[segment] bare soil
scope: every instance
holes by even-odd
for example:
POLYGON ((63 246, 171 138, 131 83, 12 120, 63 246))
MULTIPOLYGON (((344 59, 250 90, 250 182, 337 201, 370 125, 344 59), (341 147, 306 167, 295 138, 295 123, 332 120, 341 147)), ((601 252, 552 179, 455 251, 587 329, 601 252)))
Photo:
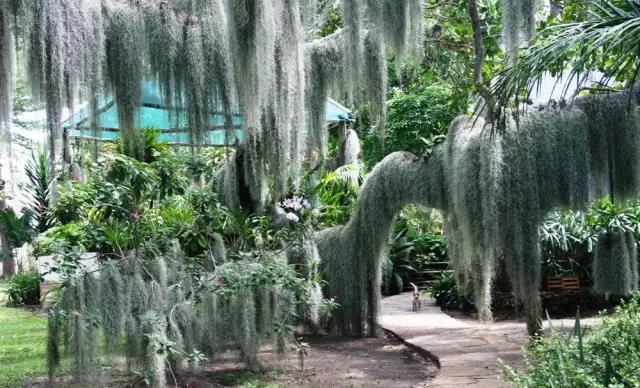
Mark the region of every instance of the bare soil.
MULTIPOLYGON (((266 351, 259 356, 263 368, 256 371, 248 371, 237 361, 237 354, 231 351, 224 354, 220 359, 196 372, 185 372, 168 379, 172 387, 185 388, 200 388, 239 387, 263 388, 282 387, 286 388, 311 387, 425 387, 437 374, 438 368, 432 361, 410 349, 395 339, 387 336, 381 338, 349 339, 332 339, 325 337, 306 337, 302 340, 312 347, 304 360, 304 369, 300 369, 298 354, 294 353, 281 357, 266 351)), ((106 388, 125 387, 141 387, 145 385, 133 376, 125 376, 120 368, 106 370, 99 385, 106 388)), ((58 379, 58 388, 79 387, 70 382, 70 378, 66 376, 58 379)), ((26 385, 27 387, 42 388, 49 386, 45 378, 40 378, 26 385)))
POLYGON ((424 387, 437 373, 437 368, 433 362, 416 353, 394 339, 386 337, 384 338, 350 339, 331 340, 324 338, 310 338, 304 339, 311 344, 311 351, 305 362, 305 367, 303 371, 299 371, 297 356, 289 357, 276 363, 284 371, 277 376, 274 382, 285 387, 424 387))

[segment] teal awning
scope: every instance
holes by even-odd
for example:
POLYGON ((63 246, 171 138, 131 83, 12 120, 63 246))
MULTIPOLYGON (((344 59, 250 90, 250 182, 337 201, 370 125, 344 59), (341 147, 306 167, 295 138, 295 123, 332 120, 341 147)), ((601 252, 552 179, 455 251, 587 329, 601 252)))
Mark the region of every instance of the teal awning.
MULTIPOLYGON (((173 112, 163 104, 161 90, 156 82, 146 81, 143 85, 142 105, 137 112, 136 125, 141 128, 151 127, 160 131, 159 141, 179 145, 189 145, 189 140, 187 119, 185 111, 173 112)), ((69 131, 71 137, 100 140, 101 141, 113 141, 118 138, 119 126, 117 106, 112 99, 104 98, 99 102, 97 122, 99 130, 95 133, 91 130, 88 109, 84 108, 63 122, 62 127, 69 131)), ((210 128, 204 135, 202 141, 203 145, 216 146, 224 145, 227 130, 232 130, 237 140, 242 140, 243 136, 241 116, 235 111, 232 115, 232 128, 226 128, 225 115, 220 108, 220 112, 210 115, 210 128)), ((328 125, 332 123, 348 121, 350 117, 350 111, 346 108, 332 99, 328 99, 326 103, 326 121, 328 125)))

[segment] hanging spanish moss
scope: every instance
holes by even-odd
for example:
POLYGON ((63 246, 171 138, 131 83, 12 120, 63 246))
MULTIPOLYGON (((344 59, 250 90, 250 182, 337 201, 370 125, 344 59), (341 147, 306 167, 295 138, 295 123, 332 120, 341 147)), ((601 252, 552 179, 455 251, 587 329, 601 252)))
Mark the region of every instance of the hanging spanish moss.
POLYGON ((70 276, 62 288, 60 301, 49 314, 47 356, 50 378, 54 379, 63 354, 69 356, 72 372, 78 382, 86 382, 98 376, 101 354, 125 354, 129 370, 139 370, 154 387, 165 387, 170 374, 198 367, 200 351, 212 361, 228 350, 236 351, 239 359, 251 367, 259 367, 259 347, 267 341, 274 341, 278 351, 286 351, 292 334, 289 328, 310 321, 318 322, 325 317, 324 302, 318 280, 318 254, 312 241, 304 243, 305 266, 299 279, 304 286, 292 285, 283 280, 298 276, 298 268, 287 262, 287 254, 279 253, 247 259, 226 261, 218 256, 215 265, 196 274, 175 240, 155 247, 120 261, 110 261, 101 266, 98 280, 92 275, 70 276), (287 271, 279 276, 263 280, 265 274, 275 271, 287 271), (100 329, 104 333, 105 347, 98 341, 100 329), (312 305, 306 302, 307 295, 313 300, 312 305))
MULTIPOLYGON (((91 134, 94 138, 98 139, 98 102, 103 92, 103 68, 105 60, 105 50, 104 21, 102 15, 102 9, 98 4, 94 4, 89 8, 90 18, 90 24, 93 28, 91 35, 93 39, 92 44, 93 48, 89 59, 89 63, 87 67, 88 88, 87 92, 89 117, 91 134)), ((98 158, 98 144, 95 140, 92 152, 94 160, 98 158)))
POLYGON ((202 325, 204 329, 201 341, 201 350, 210 357, 215 357, 216 353, 221 349, 221 344, 219 328, 220 317, 219 314, 218 297, 212 292, 206 292, 202 300, 201 315, 202 325))
POLYGON ((528 44, 535 34, 536 12, 537 0, 502 0, 503 32, 503 40, 505 48, 506 57, 510 63, 517 61, 519 50, 522 46, 528 44))
POLYGON ((241 355, 241 359, 250 367, 254 367, 258 365, 257 357, 259 345, 259 340, 256 325, 256 309, 254 296, 252 290, 244 289, 237 296, 238 301, 237 304, 238 311, 236 315, 239 319, 239 323, 237 336, 239 340, 241 355))
POLYGON ((386 116, 387 67, 387 64, 384 41, 381 34, 370 32, 366 34, 365 43, 365 63, 364 70, 368 81, 365 85, 365 95, 367 100, 371 102, 372 110, 371 114, 375 119, 380 139, 383 140, 386 116))
POLYGON ((224 261, 227 257, 226 248, 224 243, 223 238, 220 234, 214 232, 211 244, 211 254, 213 258, 217 261, 224 261))
POLYGON ((306 61, 308 90, 307 109, 311 131, 310 140, 310 147, 318 151, 320 161, 326 158, 326 135, 323 122, 324 114, 324 101, 328 96, 346 93, 355 101, 367 100, 371 103, 375 123, 380 133, 384 132, 387 71, 386 66, 386 47, 392 48, 399 63, 409 55, 415 56, 419 55, 423 39, 422 2, 418 0, 402 1, 351 1, 343 0, 342 4, 344 28, 322 39, 306 44, 306 61))
POLYGON ((142 99, 143 64, 142 57, 144 38, 144 28, 143 19, 135 8, 126 4, 118 3, 113 3, 109 11, 108 20, 106 28, 106 67, 109 83, 114 95, 114 100, 117 105, 120 128, 120 134, 125 154, 135 157, 143 152, 140 142, 141 138, 135 131, 139 126, 137 115, 142 99))
MULTIPOLYGON (((524 303, 529 332, 537 331, 540 306, 538 291, 541 281, 541 272, 538 227, 548 213, 557 208, 581 209, 598 195, 613 194, 618 201, 634 198, 640 190, 640 147, 637 108, 634 104, 628 112, 628 93, 579 98, 568 106, 540 108, 524 116, 518 125, 510 120, 503 134, 493 135, 480 119, 461 117, 453 122, 443 145, 437 147, 425 161, 400 153, 390 155, 375 168, 363 186, 357 209, 347 225, 320 232, 317 241, 328 284, 328 296, 338 295, 342 310, 335 316, 334 329, 349 335, 372 335, 376 325, 375 308, 378 300, 380 260, 387 245, 388 227, 403 203, 419 202, 443 211, 450 259, 461 288, 473 292, 480 319, 491 320, 491 295, 492 283, 499 258, 504 261, 516 298, 524 303), (412 158, 415 165, 409 168, 406 161, 412 158)), ((615 284, 619 287, 608 292, 628 293, 632 288, 630 249, 623 237, 615 236, 616 244, 604 245, 594 268, 604 276, 599 289, 604 292, 615 284), (618 272, 608 272, 603 268, 614 262, 609 259, 614 253, 625 267, 618 272), (628 280, 607 276, 614 273, 627 273, 628 280)))
MULTIPOLYGON (((149 78, 159 85, 165 106, 170 108, 172 122, 177 125, 186 119, 192 143, 202 142, 204 132, 219 124, 211 121, 212 114, 223 113, 228 144, 236 141, 234 115, 239 110, 245 135, 245 181, 258 210, 269 195, 274 201, 299 185, 302 159, 317 152, 321 163, 325 158, 324 102, 327 96, 345 92, 357 101, 371 99, 378 127, 384 129, 384 100, 386 69, 385 52, 389 47, 398 58, 418 53, 422 35, 422 8, 419 0, 373 2, 363 0, 342 2, 344 28, 323 40, 307 42, 310 17, 316 10, 316 1, 231 0, 165 1, 143 2, 80 0, 37 0, 19 8, 25 19, 24 32, 28 46, 29 77, 35 96, 42 97, 47 106, 51 161, 61 153, 61 112, 65 105, 72 109, 77 96, 87 97, 92 130, 97 132, 96 111, 103 83, 117 106, 120 134, 126 153, 135 156, 140 150, 140 136, 136 136, 137 120, 142 97, 142 82, 149 78)), ((10 45, 2 43, 3 59, 10 45)), ((2 17, 8 12, 8 7, 2 7, 2 17)), ((0 72, 10 78, 5 66, 0 72)))
POLYGON ((318 151, 320 160, 326 159, 327 134, 324 126, 325 102, 330 93, 340 87, 342 78, 340 65, 344 54, 341 43, 344 39, 344 32, 340 31, 323 39, 308 44, 305 50, 306 55, 307 81, 309 90, 307 95, 309 123, 311 130, 309 137, 310 147, 318 151))
POLYGON ((184 84, 184 88, 187 92, 186 103, 191 140, 191 144, 198 144, 202 143, 202 137, 209 124, 208 121, 208 114, 211 110, 208 105, 207 93, 205 89, 205 63, 203 53, 202 33, 200 29, 200 25, 195 17, 191 17, 187 22, 184 28, 184 46, 181 54, 185 59, 185 66, 181 66, 183 73, 181 80, 184 84))
POLYGON ((364 35, 365 23, 364 16, 365 10, 365 3, 361 0, 341 0, 343 23, 345 27, 342 52, 346 54, 342 56, 343 68, 343 81, 349 94, 349 99, 352 100, 359 97, 359 93, 361 86, 360 81, 365 79, 362 74, 364 61, 364 55, 366 51, 365 44, 365 33, 364 35))
POLYGON ((293 323, 292 317, 297 313, 295 296, 288 290, 281 289, 273 291, 275 310, 273 314, 273 323, 276 328, 274 335, 274 346, 278 354, 285 354, 290 341, 287 334, 287 326, 293 323))
POLYGON ((14 47, 13 34, 11 25, 9 12, 0 4, 0 124, 4 125, 8 121, 12 108, 13 81, 14 71, 14 47))
POLYGON ((181 369, 185 367, 184 362, 183 353, 185 350, 184 339, 183 334, 180 327, 178 322, 174 314, 175 306, 169 313, 167 328, 167 339, 171 341, 175 344, 174 347, 177 351, 170 355, 169 355, 168 359, 173 369, 181 369))
POLYGON ((74 100, 81 85, 91 85, 90 100, 95 93, 99 78, 96 72, 102 70, 103 48, 101 14, 102 10, 99 3, 83 0, 57 0, 49 1, 37 0, 24 5, 16 15, 24 24, 20 34, 24 34, 27 51, 28 79, 35 99, 45 101, 49 139, 49 156, 53 167, 62 151, 62 133, 60 127, 62 107, 68 105, 73 111, 74 100))
POLYGON ((115 352, 118 346, 120 333, 123 326, 125 301, 124 288, 124 284, 116 262, 111 262, 104 266, 100 279, 102 293, 101 297, 102 309, 102 325, 106 344, 109 351, 115 352))
POLYGON ((143 318, 144 324, 143 329, 146 354, 145 360, 147 373, 146 377, 150 380, 152 388, 163 388, 167 386, 166 381, 166 350, 161 347, 166 344, 167 339, 165 329, 160 316, 154 311, 148 311, 143 318))
POLYGON ((423 187, 443 184, 434 180, 427 162, 411 154, 399 152, 388 156, 376 166, 363 185, 358 201, 358 205, 348 224, 319 232, 316 241, 321 259, 321 270, 328 282, 326 292, 327 297, 335 297, 337 302, 341 307, 332 318, 331 331, 350 336, 376 336, 378 332, 377 322, 381 277, 381 263, 384 256, 390 231, 396 214, 408 203, 420 203, 439 202, 436 198, 424 198, 423 187))
POLYGON ((47 353, 47 362, 48 376, 51 382, 55 376, 55 371, 59 366, 61 358, 60 349, 60 345, 61 327, 60 318, 56 312, 52 310, 48 312, 47 323, 47 343, 46 347, 47 353))
POLYGON ((207 91, 210 107, 216 107, 221 106, 225 115, 225 126, 227 130, 226 142, 233 140, 233 114, 234 110, 233 105, 236 100, 235 94, 233 64, 231 60, 230 43, 228 39, 220 39, 220 37, 229 37, 229 31, 224 0, 204 0, 199 2, 198 13, 201 25, 203 48, 203 55, 205 63, 205 69, 206 85, 214 86, 212 90, 207 91))
POLYGON ((383 6, 384 32, 387 40, 394 51, 394 57, 400 61, 408 55, 416 56, 419 55, 422 41, 423 27, 423 15, 421 1, 412 0, 404 1, 385 0, 383 6), (398 28, 398 26, 404 26, 404 28, 398 28))
POLYGON ((125 320, 124 325, 124 329, 126 337, 125 344, 125 353, 128 359, 130 367, 133 360, 139 360, 143 355, 144 351, 142 341, 139 335, 142 325, 142 317, 149 308, 149 297, 146 283, 137 269, 132 276, 131 281, 127 283, 127 309, 124 314, 125 320))
POLYGON ((630 246, 635 243, 632 234, 619 231, 602 232, 598 237, 595 248, 593 265, 594 291, 601 294, 623 296, 628 295, 637 288, 633 283, 636 279, 632 272, 632 267, 631 260, 638 260, 631 256, 630 246))
POLYGON ((149 60, 150 67, 160 87, 165 104, 172 107, 176 102, 174 93, 175 87, 175 68, 177 59, 182 41, 182 30, 177 17, 173 9, 165 2, 157 6, 149 6, 145 8, 145 25, 147 33, 149 60))
POLYGON ((216 177, 216 185, 219 197, 222 203, 228 208, 232 210, 237 210, 240 208, 237 173, 236 167, 235 156, 229 156, 224 159, 218 171, 216 177))
POLYGON ((347 133, 345 141, 343 153, 344 157, 344 164, 349 164, 358 167, 359 165, 359 156, 361 152, 361 146, 359 138, 356 132, 351 128, 347 133))
MULTIPOLYGON (((60 362, 60 334, 64 339, 65 354, 70 355, 72 371, 75 380, 79 382, 87 380, 97 376, 99 362, 97 350, 97 335, 95 326, 91 320, 95 318, 92 307, 87 306, 87 296, 94 298, 90 294, 96 291, 91 289, 87 294, 84 286, 89 283, 82 276, 72 280, 62 293, 60 303, 49 314, 47 353, 49 376, 53 377, 56 368, 60 362)), ((90 279, 94 284, 96 279, 90 279)), ((86 274, 85 278, 91 276, 86 274)))
POLYGON ((275 197, 279 198, 290 190, 289 182, 297 187, 301 171, 301 162, 304 158, 305 126, 300 124, 305 122, 305 77, 304 66, 303 35, 298 2, 294 0, 284 0, 281 5, 280 16, 280 26, 275 49, 275 70, 276 74, 275 91, 274 128, 270 141, 275 143, 271 148, 276 152, 270 159, 271 174, 275 181, 275 197))
MULTIPOLYGON (((288 262, 296 267, 301 276, 307 279, 312 279, 320 277, 320 268, 321 260, 317 246, 314 240, 306 238, 300 246, 293 246, 288 251, 288 262)), ((307 303, 306 307, 306 311, 299 312, 298 316, 304 316, 307 322, 314 327, 318 327, 323 316, 327 315, 324 309, 324 296, 321 285, 317 282, 309 281, 305 290, 307 303)))

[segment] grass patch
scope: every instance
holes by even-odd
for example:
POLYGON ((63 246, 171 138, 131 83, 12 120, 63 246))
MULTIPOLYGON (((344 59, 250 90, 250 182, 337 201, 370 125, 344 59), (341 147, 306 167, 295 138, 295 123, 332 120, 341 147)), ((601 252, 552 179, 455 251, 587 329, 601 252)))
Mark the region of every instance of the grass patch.
MULTIPOLYGON (((5 307, 7 301, 5 291, 7 287, 6 281, 0 281, 0 388, 13 388, 24 385, 25 380, 47 374, 46 359, 47 316, 20 308, 13 308, 5 307)), ((255 371, 229 371, 216 376, 216 380, 222 385, 244 388, 277 388, 281 386, 264 380, 266 369, 255 371)), ((64 360, 59 373, 63 374, 69 370, 68 360, 64 360)))
POLYGON ((18 386, 24 378, 46 374, 46 358, 47 316, 17 308, 0 307, 0 388, 12 388, 18 386))

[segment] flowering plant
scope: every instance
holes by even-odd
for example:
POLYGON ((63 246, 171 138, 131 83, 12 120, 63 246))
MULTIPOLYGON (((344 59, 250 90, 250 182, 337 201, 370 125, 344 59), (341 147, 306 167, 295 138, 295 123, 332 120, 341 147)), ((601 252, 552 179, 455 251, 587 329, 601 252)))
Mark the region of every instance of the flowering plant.
POLYGON ((310 209, 311 207, 310 203, 302 196, 293 195, 292 197, 287 198, 283 200, 278 203, 279 208, 284 212, 284 217, 289 221, 294 222, 298 222, 302 219, 306 209, 310 209))

